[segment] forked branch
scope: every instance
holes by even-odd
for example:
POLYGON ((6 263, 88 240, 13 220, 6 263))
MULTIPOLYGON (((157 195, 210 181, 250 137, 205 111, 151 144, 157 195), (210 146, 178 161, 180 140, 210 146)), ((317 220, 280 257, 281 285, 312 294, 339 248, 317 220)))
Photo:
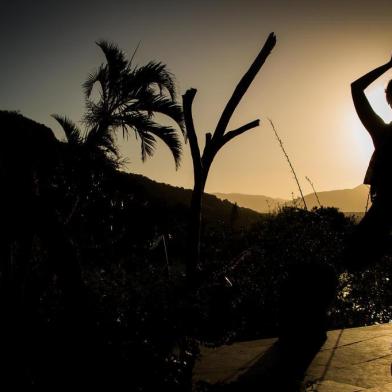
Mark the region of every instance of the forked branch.
POLYGON ((256 127, 260 124, 260 120, 255 120, 226 133, 227 127, 233 114, 242 98, 267 58, 276 44, 276 38, 274 33, 271 33, 265 43, 263 47, 250 67, 241 79, 225 107, 213 133, 206 133, 205 140, 205 144, 202 155, 199 145, 192 114, 192 106, 196 93, 196 89, 189 89, 183 96, 183 102, 184 120, 191 151, 194 173, 194 186, 192 194, 191 207, 190 242, 190 257, 187 264, 187 275, 191 285, 195 284, 195 276, 199 270, 200 254, 200 243, 202 199, 209 170, 215 156, 222 147, 231 140, 247 131, 256 127))
POLYGON ((223 135, 235 110, 257 74, 265 62, 267 58, 276 44, 276 37, 274 33, 271 33, 268 37, 264 45, 259 53, 246 73, 245 73, 236 87, 231 97, 227 103, 218 122, 214 135, 215 138, 223 135))

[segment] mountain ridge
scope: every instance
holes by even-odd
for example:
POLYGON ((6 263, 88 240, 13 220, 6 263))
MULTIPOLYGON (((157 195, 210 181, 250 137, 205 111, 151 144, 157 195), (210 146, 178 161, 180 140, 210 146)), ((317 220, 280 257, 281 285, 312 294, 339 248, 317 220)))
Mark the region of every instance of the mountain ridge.
MULTIPOLYGON (((305 201, 309 209, 319 206, 317 198, 320 200, 320 204, 325 207, 334 207, 345 213, 364 213, 368 202, 368 198, 369 190, 368 186, 362 184, 353 188, 349 188, 317 192, 317 197, 314 193, 310 193, 304 196, 305 201)), ((216 192, 212 194, 223 200, 227 200, 233 203, 237 203, 241 207, 249 208, 261 213, 273 212, 279 208, 284 206, 303 205, 301 198, 297 198, 292 200, 271 197, 263 195, 251 195, 239 193, 226 193, 216 192)))

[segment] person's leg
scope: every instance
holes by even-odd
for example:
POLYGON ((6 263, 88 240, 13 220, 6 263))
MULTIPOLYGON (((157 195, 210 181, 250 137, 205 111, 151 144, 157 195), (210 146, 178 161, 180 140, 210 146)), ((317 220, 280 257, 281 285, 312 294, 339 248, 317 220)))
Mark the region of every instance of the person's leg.
POLYGON ((364 268, 375 263, 380 260, 386 249, 392 225, 392 204, 385 199, 376 199, 361 221, 357 225, 351 237, 348 242, 344 256, 344 262, 349 269, 356 270, 364 268))

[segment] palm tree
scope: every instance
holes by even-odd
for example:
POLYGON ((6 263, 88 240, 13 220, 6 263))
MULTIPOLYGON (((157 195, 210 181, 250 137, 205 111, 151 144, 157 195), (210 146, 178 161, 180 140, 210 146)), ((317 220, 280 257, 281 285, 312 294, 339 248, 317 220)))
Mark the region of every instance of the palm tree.
POLYGON ((68 174, 64 177, 72 180, 67 189, 74 203, 64 223, 69 223, 71 219, 80 208, 81 199, 90 199, 87 195, 99 188, 102 179, 123 164, 116 141, 116 132, 121 129, 123 137, 127 137, 132 130, 140 141, 142 161, 155 152, 157 138, 161 139, 169 148, 172 154, 177 168, 179 167, 182 148, 177 129, 157 123, 153 118, 156 113, 162 114, 171 119, 176 123, 183 134, 185 133, 182 106, 176 102, 176 90, 173 76, 162 63, 151 61, 139 68, 132 65, 133 55, 130 61, 126 60, 125 54, 115 45, 102 40, 97 43, 105 55, 106 63, 101 65, 89 75, 83 86, 86 100, 86 110, 83 121, 86 127, 84 132, 65 116, 52 115, 62 127, 66 137, 66 143, 62 143, 64 167, 68 174))
POLYGON ((52 116, 61 126, 65 135, 65 154, 68 157, 62 157, 73 162, 66 162, 79 170, 88 171, 110 169, 117 169, 122 163, 117 145, 112 134, 108 133, 97 134, 95 131, 88 131, 83 133, 79 127, 67 117, 54 114, 52 116))
MULTIPOLYGON (((176 90, 173 76, 162 63, 152 61, 141 67, 132 66, 133 55, 130 61, 126 60, 125 55, 117 46, 106 41, 100 41, 96 44, 102 49, 106 59, 106 64, 102 64, 92 73, 88 77, 83 86, 86 100, 86 112, 84 120, 88 130, 87 135, 84 140, 85 144, 97 146, 109 156, 118 158, 118 152, 115 145, 115 132, 121 129, 123 137, 127 137, 132 130, 141 143, 141 156, 143 161, 154 153, 156 145, 156 138, 161 139, 169 148, 173 156, 177 168, 179 167, 182 147, 177 130, 170 126, 162 125, 154 121, 154 114, 159 113, 171 118, 179 127, 184 134, 184 127, 182 107, 176 102, 176 90)), ((71 130, 70 134, 71 138, 76 134, 71 130)))

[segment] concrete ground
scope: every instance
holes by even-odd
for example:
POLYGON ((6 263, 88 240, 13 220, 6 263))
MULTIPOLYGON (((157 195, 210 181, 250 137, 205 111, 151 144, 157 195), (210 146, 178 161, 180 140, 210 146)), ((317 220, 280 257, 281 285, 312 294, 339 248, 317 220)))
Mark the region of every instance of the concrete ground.
MULTIPOLYGON (((327 340, 308 368, 304 382, 304 390, 308 391, 329 392, 353 392, 365 390, 369 392, 392 392, 392 378, 391 374, 392 352, 392 324, 383 324, 373 326, 329 331, 327 340)), ((276 339, 263 339, 252 341, 235 343, 217 348, 201 348, 201 357, 194 369, 194 381, 204 381, 214 384, 225 384, 237 380, 241 375, 241 379, 246 379, 265 371, 266 363, 270 362, 271 351, 276 339)))

